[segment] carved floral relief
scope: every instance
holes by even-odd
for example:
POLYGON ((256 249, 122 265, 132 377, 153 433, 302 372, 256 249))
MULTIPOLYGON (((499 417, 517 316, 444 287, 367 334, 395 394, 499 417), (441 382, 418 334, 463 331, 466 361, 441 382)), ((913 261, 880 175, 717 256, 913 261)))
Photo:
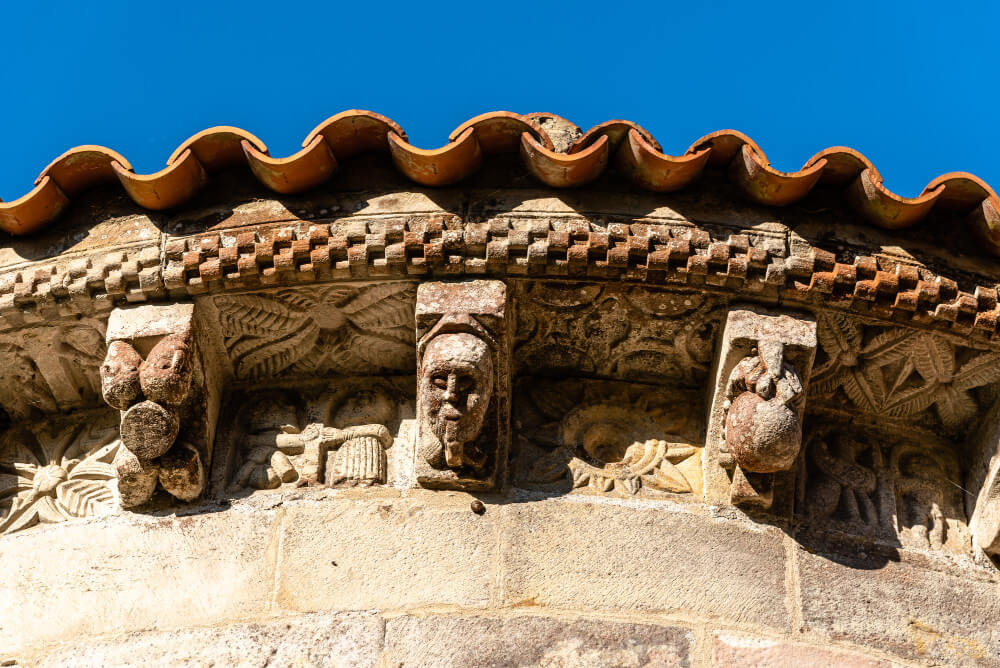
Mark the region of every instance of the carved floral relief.
POLYGON ((72 421, 54 419, 31 427, 18 426, 8 430, 0 440, 0 533, 10 533, 42 523, 57 523, 73 518, 91 517, 110 513, 116 509, 116 473, 112 463, 120 446, 117 425, 117 415, 111 412, 103 412, 72 421))
POLYGON ((869 414, 920 421, 930 426, 938 424, 954 434, 962 431, 981 408, 976 390, 1000 382, 1000 353, 962 346, 932 333, 908 329, 865 324, 861 320, 842 314, 827 313, 820 316, 818 334, 821 351, 815 366, 810 387, 810 399, 830 403, 847 403, 855 409, 869 414))
POLYGON ((414 307, 416 283, 393 281, 360 286, 355 285, 311 286, 283 289, 267 293, 215 297, 226 347, 239 379, 254 379, 286 373, 332 374, 411 373, 414 365, 414 307))
POLYGON ((699 387, 707 380, 716 334, 721 321, 721 300, 710 295, 637 286, 550 281, 517 284, 517 329, 514 352, 518 374, 584 375, 645 382, 668 383, 675 386, 699 387))
POLYGON ((541 378, 525 378, 518 383, 514 399, 515 484, 521 487, 557 491, 577 490, 626 496, 701 493, 702 399, 694 392, 668 392, 659 387, 641 384, 576 379, 552 380, 541 378))

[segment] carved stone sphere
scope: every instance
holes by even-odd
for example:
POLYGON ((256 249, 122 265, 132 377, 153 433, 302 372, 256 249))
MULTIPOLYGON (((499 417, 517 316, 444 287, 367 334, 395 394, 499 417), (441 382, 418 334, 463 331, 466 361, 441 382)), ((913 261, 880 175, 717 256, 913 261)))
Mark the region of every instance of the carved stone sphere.
POLYGON ((172 406, 180 405, 186 397, 191 383, 193 371, 193 358, 188 334, 173 334, 163 338, 152 349, 140 369, 140 380, 142 389, 147 399, 172 406))
POLYGON ((801 427, 797 413, 778 399, 766 400, 753 392, 743 392, 733 401, 726 420, 726 441, 729 451, 743 470, 756 473, 770 473, 787 470, 793 465, 801 447, 801 427))
POLYGON ((141 390, 139 378, 139 368, 142 363, 142 359, 138 352, 129 344, 123 341, 112 341, 108 347, 107 354, 100 370, 103 397, 109 405, 119 410, 125 410, 140 396, 141 390))
POLYGON ((122 416, 120 434, 124 445, 143 463, 161 456, 170 448, 177 436, 179 429, 179 420, 175 412, 147 399, 131 407, 122 416))

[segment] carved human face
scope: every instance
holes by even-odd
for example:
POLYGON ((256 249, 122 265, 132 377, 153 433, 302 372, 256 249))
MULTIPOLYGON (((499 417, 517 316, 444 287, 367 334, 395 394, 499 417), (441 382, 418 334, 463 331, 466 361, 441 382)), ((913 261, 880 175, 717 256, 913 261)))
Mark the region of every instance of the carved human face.
POLYGON ((421 394, 427 425, 444 446, 446 464, 452 468, 473 463, 465 456, 465 445, 475 440, 482 428, 484 419, 493 393, 493 362, 488 345, 476 336, 466 333, 440 334, 428 344, 424 352, 421 376, 421 394))

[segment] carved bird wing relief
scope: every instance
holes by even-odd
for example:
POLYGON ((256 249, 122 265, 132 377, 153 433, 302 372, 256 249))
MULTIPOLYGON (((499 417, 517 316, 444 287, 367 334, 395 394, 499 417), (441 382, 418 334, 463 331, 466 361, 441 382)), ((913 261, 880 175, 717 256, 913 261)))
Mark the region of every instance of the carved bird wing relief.
POLYGON ((292 364, 315 344, 320 329, 302 308, 310 304, 313 300, 283 300, 255 295, 240 295, 216 298, 225 344, 235 365, 237 375, 243 378, 255 378, 278 373, 292 364))

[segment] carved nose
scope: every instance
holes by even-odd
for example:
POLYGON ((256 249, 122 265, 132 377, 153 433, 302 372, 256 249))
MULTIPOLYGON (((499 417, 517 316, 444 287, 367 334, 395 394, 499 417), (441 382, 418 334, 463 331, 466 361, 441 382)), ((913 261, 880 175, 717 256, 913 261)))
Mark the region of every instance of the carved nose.
POLYGON ((450 403, 454 403, 458 400, 458 396, 456 388, 457 386, 457 379, 455 375, 449 375, 448 377, 446 389, 444 395, 444 400, 450 403))
POLYGON ((447 420, 458 420, 461 416, 461 414, 456 407, 450 400, 446 400, 443 404, 439 413, 440 417, 447 420))

